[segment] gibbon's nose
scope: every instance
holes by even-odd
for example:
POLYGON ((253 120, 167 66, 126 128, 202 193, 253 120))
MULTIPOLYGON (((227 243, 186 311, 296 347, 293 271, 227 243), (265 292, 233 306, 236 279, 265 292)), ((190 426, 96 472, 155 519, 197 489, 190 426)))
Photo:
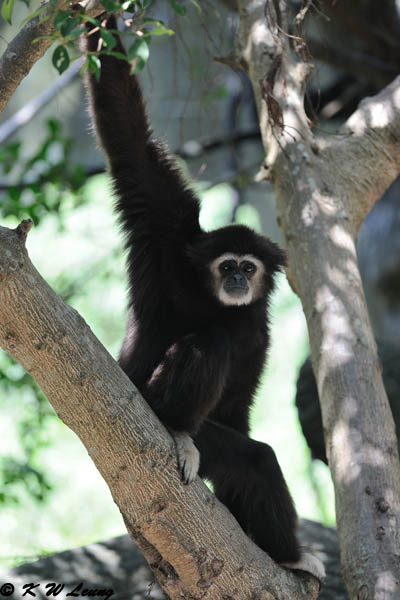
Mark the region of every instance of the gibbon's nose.
POLYGON ((243 284, 245 280, 244 276, 240 273, 235 273, 233 277, 235 283, 239 284, 243 284))

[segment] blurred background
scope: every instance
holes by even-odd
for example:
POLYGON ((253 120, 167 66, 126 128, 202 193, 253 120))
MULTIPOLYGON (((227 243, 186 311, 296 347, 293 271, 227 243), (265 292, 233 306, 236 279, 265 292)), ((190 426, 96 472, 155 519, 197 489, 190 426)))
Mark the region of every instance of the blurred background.
MULTIPOLYGON (((52 65, 50 51, 24 80, 0 119, 0 219, 3 226, 15 227, 22 218, 31 217, 35 225, 26 242, 31 259, 44 278, 69 303, 77 309, 112 355, 117 358, 125 327, 126 293, 123 246, 112 208, 113 200, 103 158, 91 129, 84 90, 77 61, 60 77, 52 65)), ((201 224, 207 230, 234 222, 244 223, 282 243, 276 219, 272 186, 253 181, 264 158, 250 84, 244 74, 225 65, 233 51, 238 19, 232 2, 183 2, 180 14, 167 1, 153 1, 148 14, 162 20, 174 34, 152 35, 149 58, 141 78, 155 135, 166 141, 201 199, 201 224)), ((77 437, 57 417, 31 378, 7 355, 0 351, 0 564, 9 566, 126 532, 123 522, 106 486, 77 437)), ((334 499, 329 470, 326 466, 317 397, 309 362, 304 365, 296 399, 298 371, 308 355, 307 331, 301 305, 282 274, 271 307, 272 349, 252 413, 252 436, 273 445, 300 515, 334 525, 334 499)), ((400 37, 392 36, 399 23, 397 2, 379 7, 365 0, 356 8, 345 3, 318 2, 318 10, 310 10, 301 23, 301 34, 306 39, 315 67, 306 97, 311 126, 324 135, 333 135, 363 97, 378 92, 398 71, 400 37)), ((358 243, 359 261, 392 406, 397 406, 397 371, 400 322, 398 248, 400 244, 399 183, 394 183, 363 224, 358 243)), ((0 50, 1 54, 29 12, 23 2, 17 2, 12 26, 0 22, 0 50)), ((301 2, 288 2, 295 16, 302 7, 301 2)), ((39 3, 31 2, 30 11, 39 3)))

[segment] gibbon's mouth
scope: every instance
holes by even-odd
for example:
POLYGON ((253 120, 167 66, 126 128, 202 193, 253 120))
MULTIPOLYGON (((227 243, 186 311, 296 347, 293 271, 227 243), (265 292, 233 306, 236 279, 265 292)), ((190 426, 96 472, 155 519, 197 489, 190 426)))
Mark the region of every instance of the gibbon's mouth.
POLYGON ((237 297, 243 296, 247 294, 249 289, 248 286, 237 285, 234 285, 230 286, 224 286, 225 291, 230 295, 235 296, 239 296, 237 297))

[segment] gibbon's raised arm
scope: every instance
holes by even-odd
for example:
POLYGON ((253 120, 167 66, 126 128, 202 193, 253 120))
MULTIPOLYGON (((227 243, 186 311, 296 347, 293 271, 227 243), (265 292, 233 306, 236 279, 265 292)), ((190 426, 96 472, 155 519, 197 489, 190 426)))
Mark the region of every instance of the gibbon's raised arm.
MULTIPOLYGON (((110 56, 100 54, 101 72, 99 81, 91 72, 88 76, 88 86, 90 94, 92 114, 100 141, 107 155, 111 173, 118 198, 116 206, 129 239, 134 229, 140 229, 141 234, 152 232, 152 241, 161 235, 170 235, 182 237, 182 242, 192 238, 200 231, 198 220, 199 212, 198 200, 185 184, 179 172, 163 147, 151 139, 152 133, 148 121, 141 91, 136 76, 130 73, 131 69, 129 62, 110 56)), ((89 52, 99 51, 100 31, 90 34, 90 30, 84 43, 89 52)), ((107 28, 117 30, 116 17, 110 16, 107 22, 107 28)), ((112 50, 126 54, 119 37, 115 35, 118 45, 112 50)), ((135 235, 135 242, 139 241, 135 235)))

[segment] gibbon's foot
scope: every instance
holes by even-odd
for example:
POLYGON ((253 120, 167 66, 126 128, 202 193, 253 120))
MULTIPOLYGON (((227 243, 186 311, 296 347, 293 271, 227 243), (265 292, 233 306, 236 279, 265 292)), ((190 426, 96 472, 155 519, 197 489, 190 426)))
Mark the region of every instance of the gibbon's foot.
POLYGON ((281 566, 288 568, 292 570, 299 570, 307 572, 311 574, 316 578, 322 583, 325 578, 325 569, 324 565, 320 559, 316 556, 310 552, 306 551, 302 551, 299 561, 292 563, 281 563, 281 566))
POLYGON ((187 432, 181 432, 171 431, 171 434, 175 440, 177 452, 178 463, 178 467, 181 473, 182 480, 184 484, 189 484, 193 482, 199 470, 200 458, 200 454, 192 439, 187 432))

